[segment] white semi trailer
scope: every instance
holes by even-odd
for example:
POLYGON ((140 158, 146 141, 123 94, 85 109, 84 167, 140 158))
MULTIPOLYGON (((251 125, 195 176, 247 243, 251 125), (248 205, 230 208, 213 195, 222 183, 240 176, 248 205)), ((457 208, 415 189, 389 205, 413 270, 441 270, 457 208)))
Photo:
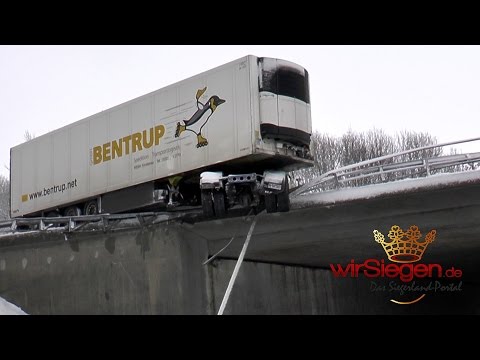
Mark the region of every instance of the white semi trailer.
POLYGON ((72 216, 194 206, 202 206, 204 214, 209 217, 222 217, 234 206, 265 206, 268 212, 289 211, 288 182, 285 172, 313 165, 309 152, 311 125, 308 72, 301 66, 283 60, 249 55, 114 107, 11 148, 11 218, 39 216, 72 216))

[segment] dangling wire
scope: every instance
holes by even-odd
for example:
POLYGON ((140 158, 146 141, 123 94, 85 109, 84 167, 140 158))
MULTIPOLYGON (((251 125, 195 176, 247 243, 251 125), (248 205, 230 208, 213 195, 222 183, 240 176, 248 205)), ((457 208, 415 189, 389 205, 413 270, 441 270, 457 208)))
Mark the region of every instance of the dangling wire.
MULTIPOLYGON (((202 265, 206 265, 212 261, 222 252, 231 244, 234 239, 236 235, 236 232, 231 238, 229 242, 221 249, 204 262, 202 265)), ((247 219, 249 217, 253 210, 253 207, 246 216, 247 219)))

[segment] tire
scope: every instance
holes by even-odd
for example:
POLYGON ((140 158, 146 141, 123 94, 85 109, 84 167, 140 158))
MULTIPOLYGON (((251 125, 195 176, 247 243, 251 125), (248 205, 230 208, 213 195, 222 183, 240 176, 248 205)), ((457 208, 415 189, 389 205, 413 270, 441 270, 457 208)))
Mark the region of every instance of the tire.
POLYGON ((214 203, 214 208, 215 216, 219 218, 223 217, 226 215, 225 196, 224 192, 220 191, 215 191, 214 194, 214 200, 213 205, 214 203))
POLYGON ((276 195, 274 194, 266 194, 265 197, 265 205, 267 213, 273 213, 277 211, 277 202, 276 195))
POLYGON ((81 209, 77 206, 70 206, 72 207, 68 207, 64 212, 64 216, 69 217, 80 216, 82 213, 81 209))
POLYGON ((288 212, 290 209, 289 188, 288 180, 286 176, 285 180, 285 184, 284 191, 276 195, 277 199, 277 211, 280 212, 288 212))
POLYGON ((201 201, 203 213, 205 217, 209 218, 214 217, 214 211, 211 191, 206 190, 202 190, 201 195, 201 201))
POLYGON ((94 215, 98 214, 98 207, 97 200, 91 200, 86 203, 84 209, 84 214, 87 215, 94 215))

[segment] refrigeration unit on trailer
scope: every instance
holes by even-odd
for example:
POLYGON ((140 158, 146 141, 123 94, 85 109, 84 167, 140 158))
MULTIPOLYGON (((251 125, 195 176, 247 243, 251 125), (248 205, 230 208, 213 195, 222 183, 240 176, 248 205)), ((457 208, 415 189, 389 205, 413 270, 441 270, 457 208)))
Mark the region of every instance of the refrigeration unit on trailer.
POLYGON ((206 216, 223 216, 234 206, 265 206, 268 212, 289 211, 288 182, 286 172, 313 165, 309 152, 311 124, 308 73, 302 66, 283 60, 249 55, 114 107, 19 145, 11 149, 11 214, 13 218, 30 216, 73 216, 85 214, 112 213, 164 208, 175 209, 201 205, 206 216))

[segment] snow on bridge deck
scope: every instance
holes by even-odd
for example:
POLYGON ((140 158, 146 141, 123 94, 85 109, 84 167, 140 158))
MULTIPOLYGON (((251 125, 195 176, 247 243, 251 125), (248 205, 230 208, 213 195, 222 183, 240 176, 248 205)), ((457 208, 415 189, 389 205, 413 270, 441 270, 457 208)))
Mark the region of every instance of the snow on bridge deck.
POLYGON ((354 187, 302 195, 292 199, 292 208, 296 209, 309 207, 311 206, 326 205, 344 202, 362 200, 409 192, 426 191, 440 188, 480 182, 480 170, 473 170, 460 173, 445 173, 433 175, 429 177, 412 179, 412 178, 400 180, 393 182, 381 184, 375 184, 358 187, 354 187))

